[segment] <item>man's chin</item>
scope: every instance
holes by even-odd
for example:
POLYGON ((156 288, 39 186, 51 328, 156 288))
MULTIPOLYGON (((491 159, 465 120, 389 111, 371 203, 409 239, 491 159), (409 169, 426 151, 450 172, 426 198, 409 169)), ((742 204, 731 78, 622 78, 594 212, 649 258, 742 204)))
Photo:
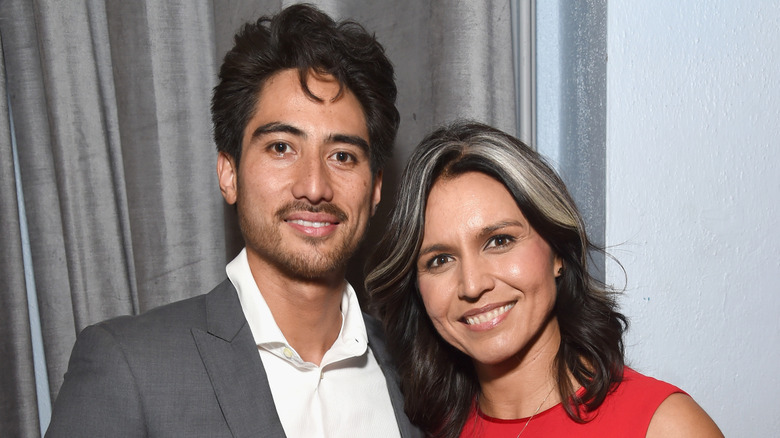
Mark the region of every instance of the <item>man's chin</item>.
POLYGON ((346 263, 313 263, 309 261, 296 261, 292 263, 282 263, 277 265, 278 269, 284 273, 287 277, 313 282, 331 282, 335 280, 339 281, 343 278, 346 266, 346 263))
POLYGON ((318 240, 315 245, 294 254, 282 252, 272 255, 275 259, 277 268, 291 278, 297 278, 308 281, 325 281, 342 280, 350 257, 354 251, 335 250, 323 252, 325 245, 322 240, 318 240))
MULTIPOLYGON (((345 234, 347 229, 324 237, 316 236, 309 236, 283 227, 279 229, 267 229, 244 238, 248 246, 252 247, 259 258, 289 279, 316 282, 342 282, 350 258, 356 251, 359 246, 360 242, 345 234)), ((249 229, 257 230, 257 226, 249 229)), ((242 231, 248 228, 242 226, 242 231)))

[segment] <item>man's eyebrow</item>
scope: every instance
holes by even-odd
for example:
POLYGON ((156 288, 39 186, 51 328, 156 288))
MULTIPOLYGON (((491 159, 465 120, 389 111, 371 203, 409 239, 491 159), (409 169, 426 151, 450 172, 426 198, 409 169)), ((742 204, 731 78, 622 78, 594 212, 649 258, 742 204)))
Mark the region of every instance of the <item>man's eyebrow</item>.
POLYGON ((260 126, 256 128, 252 135, 251 139, 254 140, 261 136, 265 134, 272 133, 278 133, 282 132, 291 134, 299 137, 306 138, 306 133, 303 131, 291 125, 279 122, 272 122, 260 126))
POLYGON ((370 150, 368 142, 360 136, 349 135, 343 134, 333 134, 328 137, 327 141, 330 143, 344 143, 354 145, 359 147, 368 154, 370 150))
MULTIPOLYGON (((253 140, 263 135, 271 133, 286 133, 306 139, 308 135, 300 129, 288 124, 279 122, 271 122, 256 128, 251 137, 253 140)), ((370 151, 368 142, 360 136, 343 134, 332 134, 325 140, 329 143, 344 143, 354 145, 359 147, 367 153, 370 151)))

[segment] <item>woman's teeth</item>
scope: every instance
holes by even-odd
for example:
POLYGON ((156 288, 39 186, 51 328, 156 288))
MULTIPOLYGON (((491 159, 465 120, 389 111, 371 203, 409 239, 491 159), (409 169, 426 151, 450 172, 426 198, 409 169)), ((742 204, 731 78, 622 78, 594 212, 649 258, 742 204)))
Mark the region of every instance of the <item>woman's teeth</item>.
POLYGON ((494 319, 495 318, 511 309, 516 303, 511 303, 506 305, 496 308, 488 312, 470 317, 465 319, 468 325, 472 325, 484 323, 494 319))

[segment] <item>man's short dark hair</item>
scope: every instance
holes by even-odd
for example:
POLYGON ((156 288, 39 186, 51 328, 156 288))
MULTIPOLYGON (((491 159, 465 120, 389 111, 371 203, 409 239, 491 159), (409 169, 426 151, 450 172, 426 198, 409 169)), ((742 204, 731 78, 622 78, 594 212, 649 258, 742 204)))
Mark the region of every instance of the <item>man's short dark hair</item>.
POLYGON ((240 161, 243 131, 254 112, 263 85, 270 76, 287 69, 297 69, 303 90, 312 98, 321 101, 319 97, 313 95, 306 84, 309 72, 332 75, 339 82, 342 94, 344 86, 355 95, 363 108, 369 134, 371 170, 375 172, 382 168, 391 154, 400 118, 395 103, 397 93, 392 65, 385 55, 383 47, 358 23, 348 20, 337 23, 327 15, 311 5, 298 4, 286 8, 274 16, 263 16, 255 22, 245 24, 235 36, 235 46, 226 54, 219 73, 220 82, 214 89, 211 106, 214 137, 218 150, 226 153, 233 157, 237 166, 240 161))

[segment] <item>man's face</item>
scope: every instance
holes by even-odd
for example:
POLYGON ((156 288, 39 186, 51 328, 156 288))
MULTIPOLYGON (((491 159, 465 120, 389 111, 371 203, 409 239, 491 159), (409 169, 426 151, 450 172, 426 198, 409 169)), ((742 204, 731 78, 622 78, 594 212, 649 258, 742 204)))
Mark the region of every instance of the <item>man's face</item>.
POLYGON ((354 253, 365 231, 374 205, 380 201, 381 173, 373 177, 370 167, 367 126, 362 108, 355 96, 346 88, 336 100, 340 85, 330 76, 309 75, 307 84, 312 93, 323 100, 319 103, 303 93, 297 70, 283 70, 267 79, 261 91, 255 112, 244 129, 240 167, 236 169, 232 158, 222 153, 218 156, 218 174, 223 195, 228 203, 236 203, 241 230, 246 243, 251 268, 269 268, 293 279, 342 281, 347 259, 354 253))

